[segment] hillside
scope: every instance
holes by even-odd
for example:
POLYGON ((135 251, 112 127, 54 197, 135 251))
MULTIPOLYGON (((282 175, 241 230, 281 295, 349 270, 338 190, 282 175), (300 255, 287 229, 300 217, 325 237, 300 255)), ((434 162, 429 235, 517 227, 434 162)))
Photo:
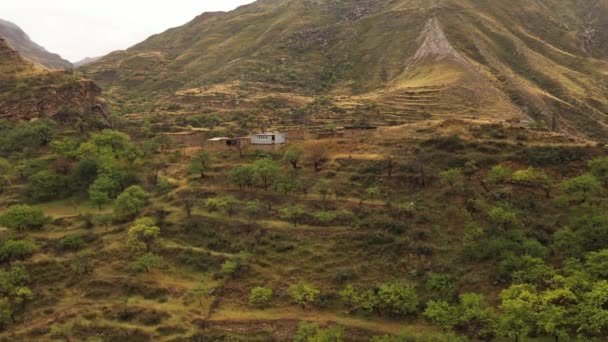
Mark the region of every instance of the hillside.
POLYGON ((83 119, 91 114, 102 119, 108 112, 104 101, 101 96, 101 90, 94 82, 84 79, 80 75, 64 71, 49 70, 26 59, 5 40, 0 37, 0 119, 5 118, 19 120, 27 120, 39 118, 53 118, 59 121, 66 120, 72 121, 77 118, 83 119))
POLYGON ((205 13, 187 24, 154 36, 128 50, 115 52, 85 67, 86 73, 121 101, 145 102, 161 108, 175 102, 184 107, 184 112, 197 112, 201 107, 254 110, 275 120, 295 106, 311 102, 314 96, 330 95, 335 110, 316 114, 318 121, 366 121, 375 124, 397 124, 431 118, 460 118, 498 120, 531 118, 542 126, 603 139, 607 131, 608 95, 607 79, 608 71, 608 6, 605 0, 591 2, 572 0, 539 1, 517 0, 513 2, 470 0, 417 1, 412 0, 336 1, 332 0, 314 1, 261 0, 228 13, 205 13))
POLYGON ((74 70, 51 70, 27 58, 0 37, 0 341, 252 342, 271 341, 318 342, 544 342, 608 342, 608 0, 260 0, 231 12, 202 14, 189 23, 154 36, 128 50, 115 52, 74 70))
POLYGON ((16 50, 24 57, 29 60, 50 69, 66 69, 72 67, 72 64, 57 54, 48 52, 45 48, 33 42, 25 32, 19 27, 16 24, 0 19, 0 38, 4 39, 16 50))

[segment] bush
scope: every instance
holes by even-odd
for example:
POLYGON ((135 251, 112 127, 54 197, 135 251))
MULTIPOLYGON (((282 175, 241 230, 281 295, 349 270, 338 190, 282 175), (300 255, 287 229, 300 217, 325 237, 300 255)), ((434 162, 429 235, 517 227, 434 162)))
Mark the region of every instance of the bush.
POLYGON ((318 211, 313 214, 313 217, 316 223, 322 225, 328 225, 335 221, 337 217, 336 213, 332 211, 318 211))
POLYGON ((259 286, 252 289, 249 296, 249 303, 254 306, 260 308, 264 308, 268 306, 272 298, 273 293, 272 289, 264 287, 259 287, 259 286))
POLYGON ((384 308, 393 314, 398 315, 405 315, 415 313, 418 308, 419 300, 415 288, 411 285, 399 282, 390 282, 392 283, 383 284, 379 289, 378 295, 384 308))
POLYGON ((69 187, 69 179, 65 176, 56 174, 49 171, 40 171, 29 178, 29 182, 26 191, 28 198, 35 202, 40 202, 54 200, 63 198, 70 194, 69 187))
POLYGON ((592 252, 587 255, 587 260, 585 264, 587 271, 593 276, 598 279, 608 279, 608 249, 605 249, 598 252, 592 252))
POLYGON ((50 220, 44 214, 42 209, 25 205, 16 205, 11 207, 10 207, 4 215, 0 216, 0 224, 12 229, 19 231, 22 231, 28 229, 39 229, 50 220))
POLYGON ((426 283, 427 288, 435 293, 435 297, 441 300, 447 301, 451 301, 454 297, 456 293, 455 285, 454 284, 453 279, 450 275, 440 274, 431 273, 426 283))
POLYGON ((28 257, 32 255, 36 250, 38 248, 34 242, 27 240, 7 240, 0 248, 0 262, 5 262, 9 264, 13 261, 19 260, 23 260, 28 257))
POLYGON ((83 236, 80 234, 70 234, 63 237, 63 238, 59 240, 59 247, 64 250, 76 250, 80 249, 85 242, 83 236))
POLYGON ((510 167, 502 165, 497 165, 492 167, 488 173, 487 177, 487 181, 492 184, 501 184, 506 182, 510 180, 513 174, 513 170, 510 167))

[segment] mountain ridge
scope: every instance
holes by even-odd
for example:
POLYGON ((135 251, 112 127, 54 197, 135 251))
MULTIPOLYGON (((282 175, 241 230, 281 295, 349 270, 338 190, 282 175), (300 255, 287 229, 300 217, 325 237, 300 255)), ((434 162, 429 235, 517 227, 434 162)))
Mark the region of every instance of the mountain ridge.
POLYGON ((499 120, 531 118, 544 127, 600 138, 608 135, 608 44, 603 38, 608 32, 608 8, 606 0, 600 0, 586 6, 580 0, 518 0, 509 4, 494 0, 447 0, 428 2, 410 0, 344 1, 327 0, 307 2, 267 0, 255 2, 228 13, 204 13, 185 25, 157 34, 126 50, 113 53, 83 68, 94 79, 117 96, 151 97, 161 102, 190 102, 195 106, 206 105, 207 89, 239 83, 242 97, 252 99, 278 90, 295 95, 345 97, 343 111, 373 105, 378 107, 382 119, 359 114, 358 120, 407 122, 432 117, 448 117, 499 120), (437 90, 435 98, 423 99, 406 93, 427 91, 427 87, 437 90), (434 58, 437 53, 451 55, 450 58, 434 58), (184 93, 200 95, 182 98, 184 93), (480 92, 472 97, 472 90, 480 92))
POLYGON ((30 38, 20 27, 13 23, 2 19, 0 19, 0 37, 4 38, 8 43, 24 57, 49 69, 66 69, 72 67, 72 63, 60 57, 60 55, 49 52, 43 47, 32 41, 30 38))

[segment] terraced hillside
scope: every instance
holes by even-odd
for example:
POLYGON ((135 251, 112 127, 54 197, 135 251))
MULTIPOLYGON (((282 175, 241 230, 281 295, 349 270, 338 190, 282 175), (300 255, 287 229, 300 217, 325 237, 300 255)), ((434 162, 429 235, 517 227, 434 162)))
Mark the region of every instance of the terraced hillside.
POLYGON ((256 100, 278 93, 306 97, 308 102, 319 95, 332 97, 339 109, 339 115, 328 112, 320 116, 345 121, 377 121, 384 124, 409 122, 425 118, 478 118, 497 120, 529 117, 546 127, 602 138, 607 131, 608 85, 607 1, 551 0, 540 1, 460 0, 417 1, 411 0, 338 1, 332 0, 311 1, 261 0, 228 13, 205 13, 187 24, 154 36, 128 50, 115 52, 82 69, 122 102, 146 103, 160 109, 175 103, 185 106, 185 112, 196 112, 197 108, 209 106, 221 111, 237 109, 257 110, 258 115, 276 116, 278 112, 288 110, 292 104, 280 103, 273 109, 256 100), (237 103, 227 102, 221 97, 214 97, 216 88, 240 83, 237 103), (184 98, 183 93, 198 95, 184 98), (374 111, 360 110, 374 106, 374 111))

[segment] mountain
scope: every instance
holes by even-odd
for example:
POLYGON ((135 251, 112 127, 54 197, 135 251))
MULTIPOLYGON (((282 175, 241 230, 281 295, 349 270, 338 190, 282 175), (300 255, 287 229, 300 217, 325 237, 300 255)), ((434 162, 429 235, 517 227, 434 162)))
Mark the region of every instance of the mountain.
POLYGON ((7 118, 25 120, 48 117, 52 117, 60 121, 82 118, 89 114, 106 115, 106 106, 101 95, 101 88, 91 81, 87 80, 72 72, 47 69, 26 59, 5 40, 0 37, 0 118, 7 118))
POLYGON ((245 108, 267 108, 259 103, 273 102, 277 108, 288 108, 299 100, 311 102, 314 95, 330 95, 339 113, 325 113, 324 118, 335 120, 346 117, 382 123, 398 123, 430 118, 450 117, 495 120, 531 118, 543 126, 600 138, 605 137, 608 129, 608 0, 587 1, 575 0, 436 0, 311 1, 260 0, 227 13, 205 13, 187 24, 154 36, 124 51, 115 52, 85 67, 86 73, 117 96, 162 99, 198 108, 217 104, 223 110, 231 103, 247 104, 245 108))
POLYGON ((72 67, 72 64, 68 61, 63 59, 57 54, 50 53, 43 47, 33 42, 25 32, 19 27, 13 23, 0 19, 0 38, 4 38, 8 43, 24 57, 29 60, 51 69, 66 69, 72 67))
POLYGON ((75 63, 74 62, 74 67, 81 67, 96 61, 100 59, 102 57, 87 57, 75 63))

